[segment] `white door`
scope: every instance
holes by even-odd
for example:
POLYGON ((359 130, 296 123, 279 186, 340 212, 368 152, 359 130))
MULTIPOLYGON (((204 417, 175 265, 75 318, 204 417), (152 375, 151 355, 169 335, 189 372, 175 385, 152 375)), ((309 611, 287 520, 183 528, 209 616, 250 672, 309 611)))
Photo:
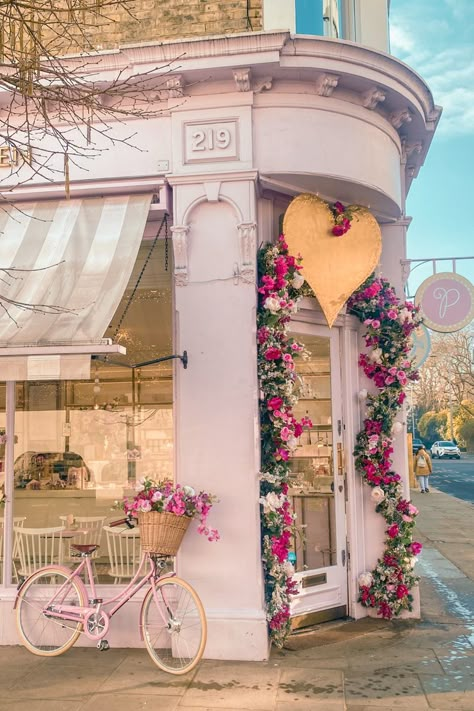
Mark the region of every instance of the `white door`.
POLYGON ((299 419, 305 415, 311 419, 312 427, 304 432, 291 460, 292 472, 290 492, 296 517, 296 532, 290 557, 293 561, 301 591, 292 604, 293 628, 347 615, 347 570, 345 506, 345 482, 340 364, 339 332, 336 328, 294 323, 292 327, 292 335, 305 346, 309 357, 296 359, 298 404, 294 408, 295 417, 299 419))

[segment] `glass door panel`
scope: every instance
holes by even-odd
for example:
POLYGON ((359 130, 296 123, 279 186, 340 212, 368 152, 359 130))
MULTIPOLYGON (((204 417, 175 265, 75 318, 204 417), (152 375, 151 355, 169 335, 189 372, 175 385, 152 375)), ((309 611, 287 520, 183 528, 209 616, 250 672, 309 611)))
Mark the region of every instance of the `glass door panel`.
POLYGON ((312 420, 312 427, 304 431, 291 460, 290 494, 296 518, 295 533, 290 558, 294 564, 302 591, 293 605, 293 614, 301 618, 309 618, 308 625, 314 622, 314 612, 334 610, 334 617, 344 615, 347 600, 345 558, 345 514, 344 473, 339 465, 342 452, 342 425, 339 356, 339 339, 337 330, 301 324, 294 335, 305 347, 309 357, 296 362, 298 404, 294 408, 295 417, 300 420, 304 415, 312 420))

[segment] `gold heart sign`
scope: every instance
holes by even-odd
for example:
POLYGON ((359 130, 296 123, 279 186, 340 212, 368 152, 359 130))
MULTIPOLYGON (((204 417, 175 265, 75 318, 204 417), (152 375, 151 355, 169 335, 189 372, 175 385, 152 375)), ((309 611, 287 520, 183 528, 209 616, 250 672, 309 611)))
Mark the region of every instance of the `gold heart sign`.
POLYGON ((334 217, 327 203, 312 194, 302 194, 293 200, 286 211, 283 224, 283 232, 291 254, 295 255, 300 254, 303 258, 303 267, 302 274, 312 289, 318 300, 330 328, 345 302, 373 271, 379 261, 382 244, 380 228, 375 218, 367 209, 358 207, 353 216, 351 227, 347 233, 339 237, 333 235, 334 217))

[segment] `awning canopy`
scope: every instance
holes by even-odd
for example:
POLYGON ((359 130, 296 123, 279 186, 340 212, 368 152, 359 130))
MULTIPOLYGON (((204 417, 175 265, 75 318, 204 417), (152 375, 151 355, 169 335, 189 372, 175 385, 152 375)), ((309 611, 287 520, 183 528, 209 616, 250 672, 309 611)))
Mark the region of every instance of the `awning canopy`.
POLYGON ((100 341, 116 310, 131 274, 143 234, 151 202, 151 194, 112 197, 50 201, 0 207, 0 346, 0 379, 41 379, 41 368, 37 353, 31 354, 34 359, 28 366, 28 347, 47 346, 50 355, 44 355, 44 378, 72 377, 72 372, 77 371, 76 377, 84 377, 84 365, 90 358, 65 355, 58 344, 90 346, 90 354, 100 352, 100 341), (66 368, 61 376, 61 359, 74 358, 77 366, 66 368), (24 355, 18 356, 18 346, 24 346, 24 355), (16 354, 12 359, 8 355, 9 348, 16 354))

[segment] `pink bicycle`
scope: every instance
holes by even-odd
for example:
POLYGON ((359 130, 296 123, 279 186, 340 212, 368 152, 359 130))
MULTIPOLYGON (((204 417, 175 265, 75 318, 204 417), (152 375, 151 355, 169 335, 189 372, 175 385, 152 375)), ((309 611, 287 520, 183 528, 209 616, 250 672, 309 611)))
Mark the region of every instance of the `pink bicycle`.
MULTIPOLYGON (((207 638, 207 626, 203 606, 198 596, 191 586, 172 572, 163 573, 168 561, 168 557, 143 552, 137 573, 126 588, 117 595, 107 600, 97 597, 90 557, 99 545, 70 544, 81 560, 75 568, 51 565, 35 571, 20 586, 15 603, 17 627, 22 642, 33 654, 44 656, 58 656, 72 647, 82 632, 91 640, 97 640, 97 649, 106 650, 110 646, 105 638, 114 614, 147 585, 140 613, 140 634, 153 661, 159 668, 172 674, 183 674, 193 669, 202 658, 207 638), (89 583, 88 588, 80 577, 84 572, 89 583)), ((125 524, 134 527, 128 517, 109 525, 125 524)))

